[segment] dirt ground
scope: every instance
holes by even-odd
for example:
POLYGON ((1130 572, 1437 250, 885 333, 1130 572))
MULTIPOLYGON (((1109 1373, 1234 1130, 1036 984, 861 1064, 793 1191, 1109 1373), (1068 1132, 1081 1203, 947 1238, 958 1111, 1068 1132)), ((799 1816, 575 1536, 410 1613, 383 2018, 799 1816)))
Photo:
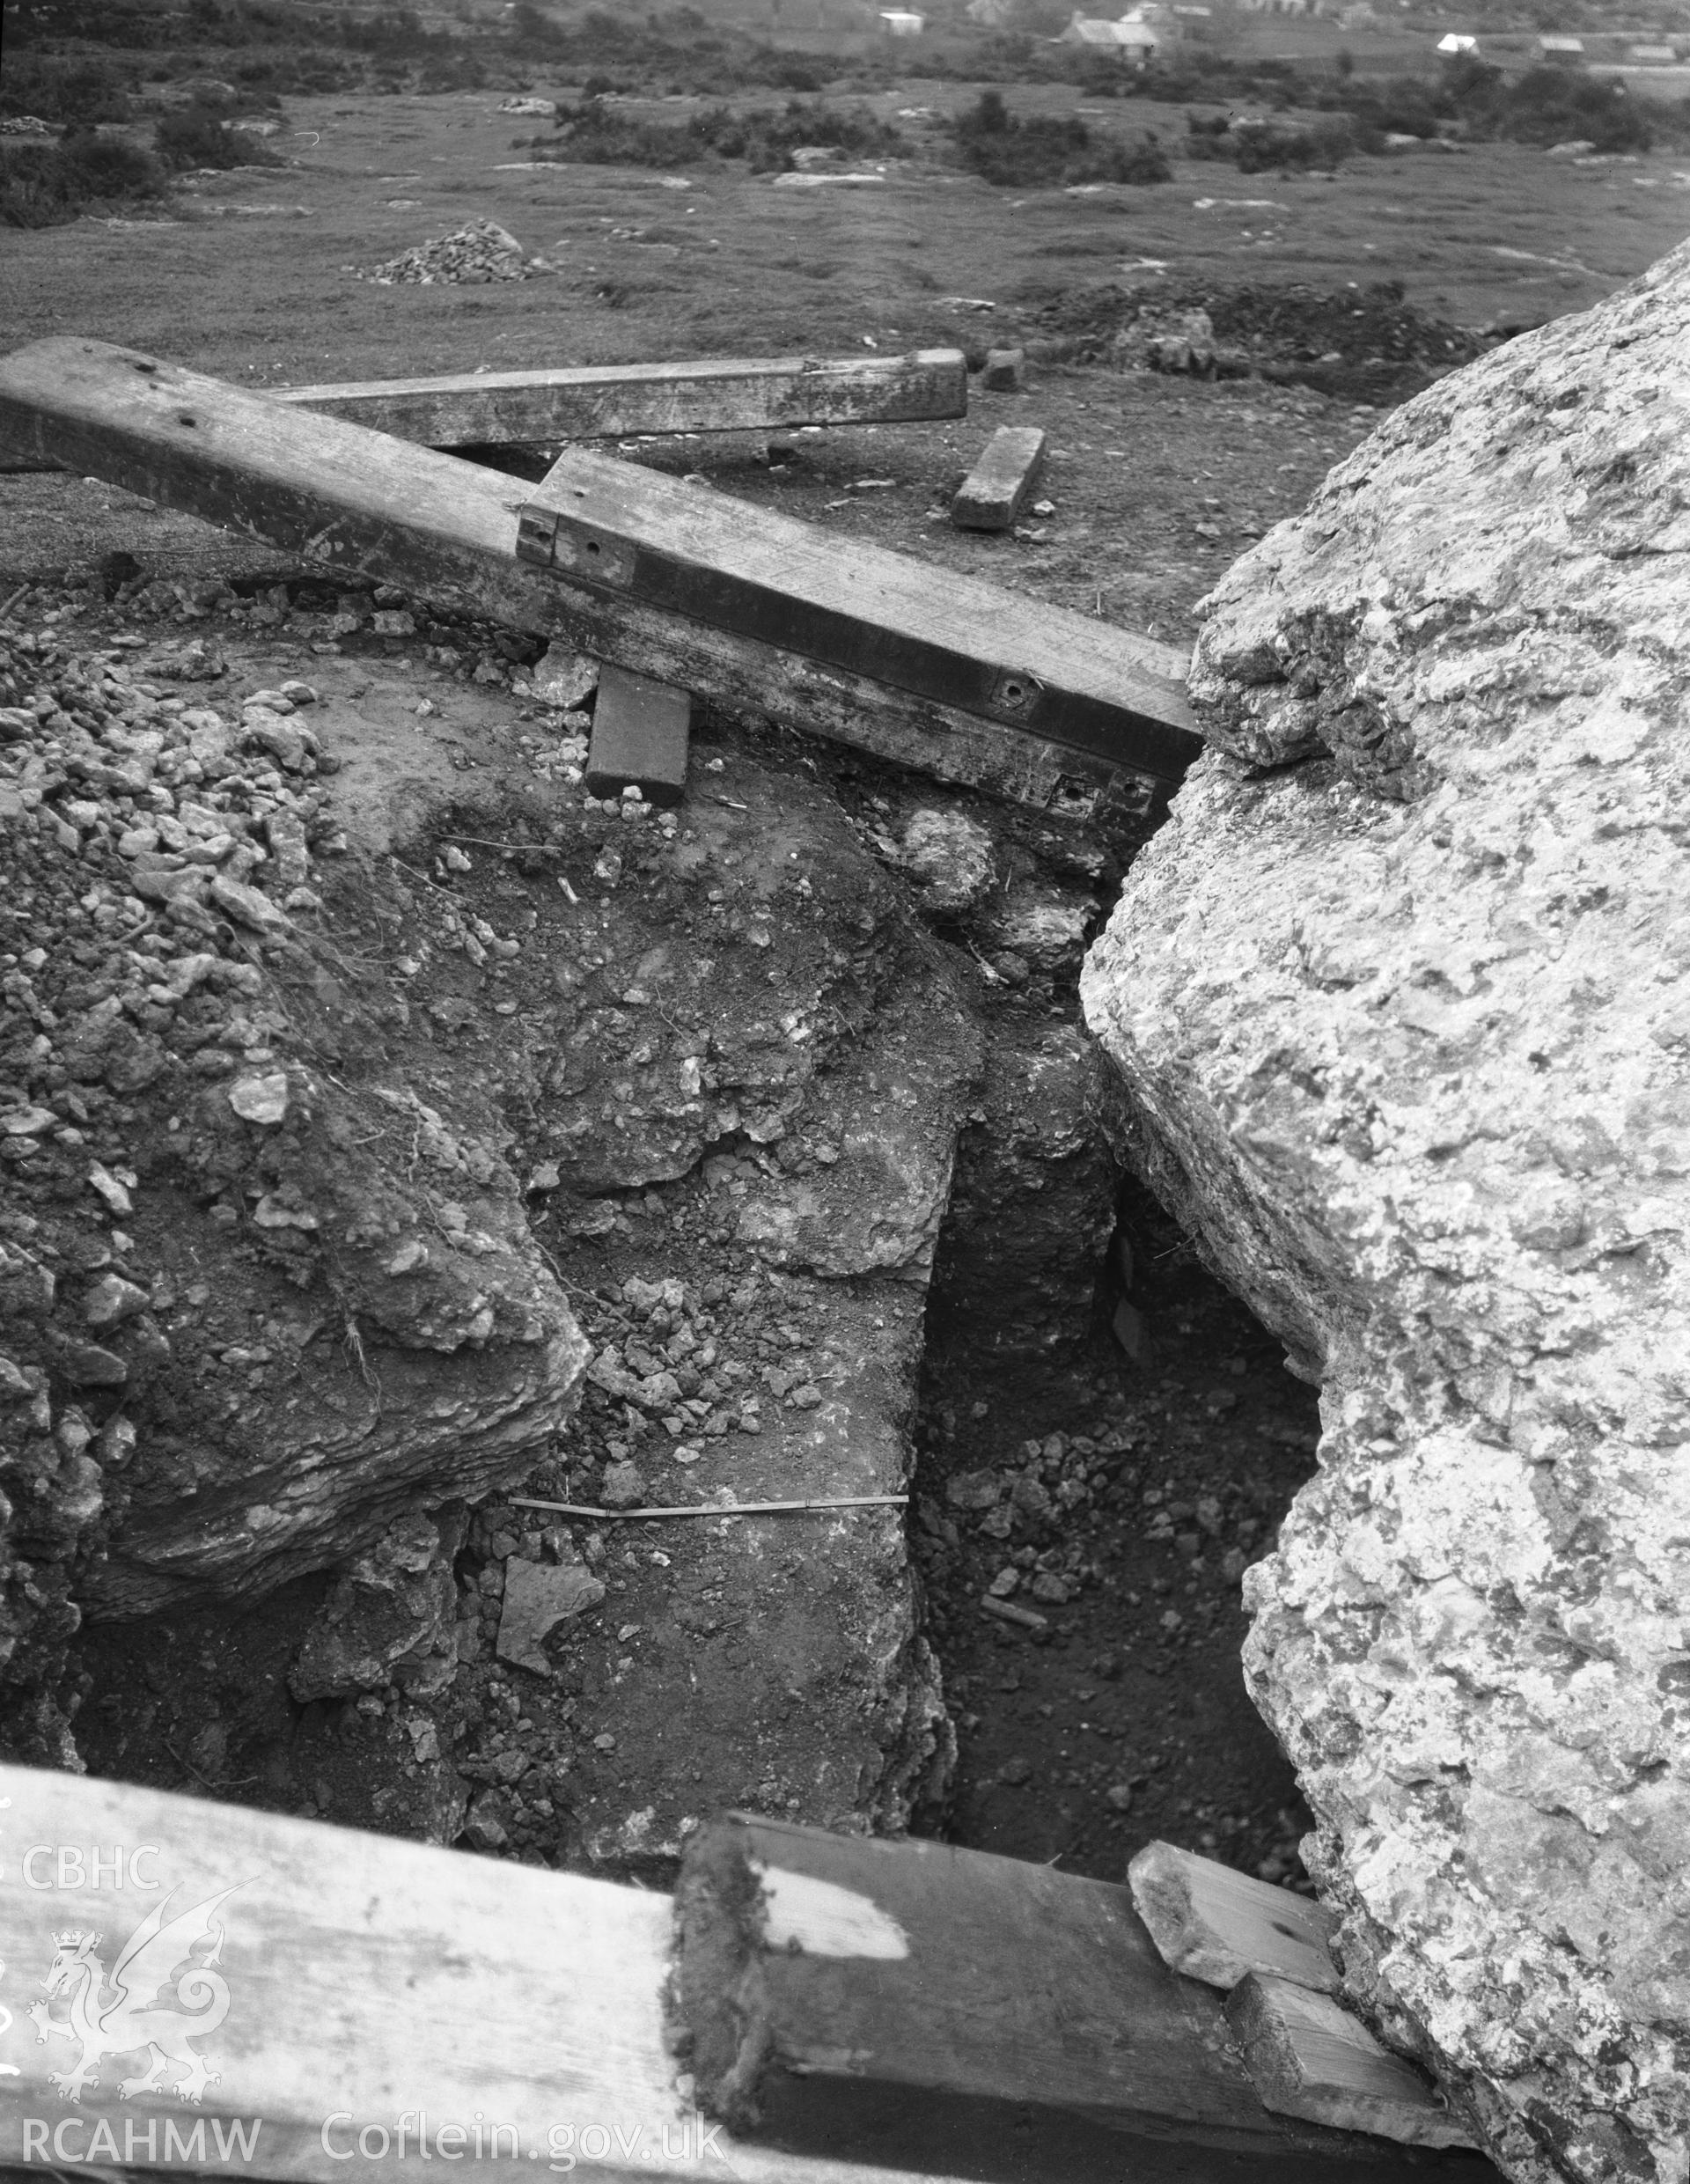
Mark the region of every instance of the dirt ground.
MULTIPOLYGON (((1670 158, 1583 165, 1503 145, 1354 163, 1337 183, 1179 163, 1174 182, 1148 189, 1002 194, 913 158, 863 188, 797 190, 722 168, 680 178, 599 168, 530 169, 491 96, 295 102, 284 169, 206 178, 171 224, 92 223, 5 238, 11 341, 72 331, 151 350, 252 385, 716 354, 826 353, 1032 335, 1083 284, 1406 282, 1412 305, 1466 325, 1526 321, 1584 305, 1680 238, 1690 183, 1670 158), (377 287, 351 273, 475 214, 498 219, 562 269, 532 281, 478 287, 377 287)), ((1130 1195, 1096 1303, 1040 1356, 996 1357, 977 1319, 937 1313, 929 1325, 909 1535, 960 1751, 951 1795, 920 1818, 959 1842, 1116 1878, 1138 1842, 1157 1835, 1293 1879, 1300 1813, 1290 1774, 1241 1691, 1238 1580, 1313 1460, 1314 1397, 1151 1205, 1130 1195), (1144 1323, 1133 1357, 1108 1332, 1123 1294, 1144 1323), (1010 1622, 981 1605, 985 1594, 1039 1620, 1010 1622)), ((966 422, 802 434, 783 460, 747 437, 627 450, 758 502, 1183 644, 1209 584, 1370 429, 1375 409, 1304 386, 1183 379, 1055 361, 1032 366, 1022 393, 972 393, 966 422), (1006 421, 1043 424, 1052 443, 1042 505, 1012 538, 961 534, 944 519, 947 495, 991 429, 1006 421)), ((38 474, 0 478, 0 594, 32 628, 59 604, 55 580, 127 553, 142 578, 228 577, 241 595, 210 622, 246 645, 248 675, 361 671, 386 692, 388 724, 467 776, 486 737, 515 746, 525 709, 507 690, 475 688, 403 642, 361 636, 315 655, 300 628, 264 634, 266 588, 290 573, 272 555, 89 481, 38 474), (445 691, 442 717, 424 727, 408 710, 445 691)), ((141 1657, 121 1625, 90 1638, 84 1747, 93 1767, 265 1799, 284 1789, 231 1766, 290 1705, 282 1683, 298 1628, 327 1589, 313 1577, 244 1615, 178 1618, 141 1657)), ((537 1720, 496 1676, 482 1678, 467 1729, 496 1788, 501 1750, 575 1751, 576 1855, 664 1769, 661 1723, 639 1751, 597 1750, 592 1682, 553 1694, 558 1719, 537 1720)), ((660 1238, 619 1233, 588 1289, 679 1254, 697 1292, 735 1278, 702 1217, 660 1207, 660 1238)), ((398 1728, 362 1715, 324 1734, 320 1764, 300 1761, 312 1811, 345 1812, 342 1780, 398 1728)), ((858 764, 849 783, 819 744, 808 755, 846 805, 889 824, 927 796, 923 783, 858 764)), ((1076 1017, 1071 967, 1034 996, 996 1000, 1062 1026, 1076 1017)), ((645 1614, 637 1558, 623 1570, 628 1657, 610 1675, 639 1677, 645 1614)), ((721 1801, 787 1800, 776 1750, 761 1775, 702 1786, 721 1801)), ((959 88, 913 82, 875 105, 885 114, 959 103, 959 88)), ((122 629, 122 604, 73 607, 62 631, 122 629)), ((1156 113, 1127 105, 1089 119, 1136 134, 1156 113)), ((493 1558, 497 1510, 463 1551, 493 1558)), ((1054 88, 1014 101, 1060 109, 1076 95, 1054 88)), ((709 1591, 704 1543, 680 1591, 709 1591)), ((803 1585, 803 1558, 783 1549, 780 1584, 803 1585)))

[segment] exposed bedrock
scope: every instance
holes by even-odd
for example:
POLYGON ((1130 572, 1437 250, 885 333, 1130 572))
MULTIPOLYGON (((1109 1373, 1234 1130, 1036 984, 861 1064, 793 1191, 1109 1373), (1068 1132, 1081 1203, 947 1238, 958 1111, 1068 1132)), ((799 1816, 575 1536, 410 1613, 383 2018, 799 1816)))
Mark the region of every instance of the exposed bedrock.
POLYGON ((1084 975, 1086 1012, 1124 1079, 1137 1165, 1324 1393, 1321 1463, 1248 1585, 1250 1688, 1296 1761, 1319 1829, 1304 1855, 1338 1909, 1348 1983, 1390 2038, 1429 2061, 1517 2180, 1684 2180, 1690 2164, 1690 1338, 1686 1325, 1690 1008, 1690 246, 1594 311, 1513 343, 1401 408, 1327 481, 1309 509, 1239 562, 1209 600, 1192 682, 1212 746, 1139 863, 1084 975))

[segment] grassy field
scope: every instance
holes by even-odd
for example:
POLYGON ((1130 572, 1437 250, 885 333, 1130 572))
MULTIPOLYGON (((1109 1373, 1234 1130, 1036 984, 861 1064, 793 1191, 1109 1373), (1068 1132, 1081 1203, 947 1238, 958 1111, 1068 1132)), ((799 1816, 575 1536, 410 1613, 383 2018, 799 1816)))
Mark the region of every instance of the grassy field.
MULTIPOLYGON (((290 101, 286 170, 237 172, 202 182, 173 224, 11 232, 2 241, 13 340, 67 329, 121 340, 254 381, 756 351, 981 336, 982 317, 944 298, 991 298, 1003 319, 1057 287, 1166 275, 1170 281, 1343 283, 1400 277, 1419 309, 1470 325, 1580 309, 1652 261, 1690 229, 1690 160, 1667 154, 1591 166, 1501 143, 1351 160, 1336 176, 1241 176, 1231 166, 1184 161, 1181 112, 1090 101, 1067 85, 1010 92, 1019 112, 1083 112, 1094 130, 1137 136, 1158 121, 1176 165, 1172 182, 1092 194, 1003 191, 937 165, 936 121, 898 118, 911 107, 942 115, 970 101, 972 87, 916 81, 863 103, 908 136, 913 151, 871 188, 795 190, 724 165, 665 177, 640 169, 511 166, 532 155, 512 139, 534 127, 500 114, 494 94, 290 101), (495 290, 371 288, 349 275, 475 214, 493 217, 560 265, 558 276, 495 290)), ((650 111, 679 117, 687 102, 670 99, 650 111)))

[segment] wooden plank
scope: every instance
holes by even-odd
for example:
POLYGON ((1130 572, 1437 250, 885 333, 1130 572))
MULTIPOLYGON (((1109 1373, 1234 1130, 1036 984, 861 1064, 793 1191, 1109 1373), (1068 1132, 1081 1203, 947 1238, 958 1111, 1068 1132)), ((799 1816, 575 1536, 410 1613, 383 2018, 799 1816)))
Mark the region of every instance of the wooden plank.
POLYGON ((518 554, 614 599, 636 601, 953 706, 1175 784, 1200 747, 1170 649, 912 557, 832 536, 819 528, 644 468, 572 448, 562 454, 522 514, 518 554))
POLYGON ((1341 1982, 1328 1945, 1338 1921, 1324 1906, 1158 1840, 1143 1848, 1128 1865, 1128 1883, 1135 1906, 1165 1963, 1187 1975, 1229 1991, 1253 1971, 1288 1980, 1315 1990, 1336 1993, 1341 1982))
POLYGON ((966 369, 961 350, 937 348, 896 356, 844 358, 723 359, 327 384, 268 390, 276 398, 430 447, 541 444, 583 438, 962 417, 966 412, 966 369))
POLYGON ((645 800, 659 806, 678 805, 684 793, 688 757, 691 701, 689 694, 620 668, 605 667, 599 675, 585 779, 588 791, 601 798, 620 797, 628 786, 638 786, 645 800))
POLYGON ((1405 2060, 1383 2048, 1361 2022, 1334 1998, 1287 1981, 1252 1974, 1234 1989, 1226 2004, 1226 2016, 1238 2038, 1247 2066, 1265 2106, 1280 2114, 1344 2129, 1370 2132, 1406 2144, 1435 2148, 1468 2148, 1475 2143, 1424 2078, 1405 2060))
POLYGON ((974 2177, 1070 2184, 1238 2179, 1240 2184, 1392 2184, 1439 2173, 1437 2158, 1270 2117, 1228 2041, 1219 1998, 1163 1965, 1121 1886, 918 1840, 880 1842, 732 1814, 712 1821, 689 1839, 677 1891, 676 2035, 707 2108, 729 2115, 742 2136, 798 2158, 824 2146, 839 2156, 918 2166, 936 2155, 974 2177))
POLYGON ((660 1992, 669 1967, 672 1907, 666 1895, 62 1773, 0 1768, 6 1840, 0 1900, 5 1947, 0 2016, 0 2166, 8 2175, 70 2170, 195 2173, 328 2184, 345 2178, 503 2180, 573 2168, 606 2184, 646 2184, 656 2174, 699 2184, 951 2184, 948 2166, 926 2177, 835 2159, 775 2158, 698 2114, 667 2048, 660 1992), (89 1984, 127 1958, 125 1989, 89 1984), (86 2042, 60 2028, 92 2008, 86 2042), (155 2078, 123 2099, 125 2082, 155 2078))
POLYGON ((1011 527, 1031 498, 1043 468, 1047 437, 1039 427, 999 427, 954 496, 950 510, 952 523, 959 528, 1002 532, 1011 527))
MULTIPOLYGON (((1182 656, 1152 641, 885 553, 847 563, 900 599, 906 585, 943 635, 954 602, 967 643, 988 633, 999 674, 1044 665, 1071 678, 1104 710, 1143 720, 1158 742, 1157 771, 1132 754, 1091 751, 1045 732, 1036 708, 1016 733, 954 699, 880 680, 872 666, 807 657, 780 629, 753 637, 517 555, 518 512, 536 493, 499 474, 104 343, 57 336, 0 358, 0 452, 62 458, 77 470, 266 540, 332 573, 361 572, 445 609, 492 618, 685 689, 724 714, 832 737, 948 781, 967 783, 1061 817, 1089 818, 1102 811, 1151 820, 1165 805, 1173 776, 1201 747, 1184 699, 1182 656)), ((676 482, 577 450, 582 495, 638 503, 650 488, 672 510, 676 482)), ((837 543, 796 524, 787 526, 817 570, 840 572, 837 543)), ((756 512, 705 492, 716 535, 756 512)), ((768 554, 768 520, 758 517, 759 554, 768 554)))

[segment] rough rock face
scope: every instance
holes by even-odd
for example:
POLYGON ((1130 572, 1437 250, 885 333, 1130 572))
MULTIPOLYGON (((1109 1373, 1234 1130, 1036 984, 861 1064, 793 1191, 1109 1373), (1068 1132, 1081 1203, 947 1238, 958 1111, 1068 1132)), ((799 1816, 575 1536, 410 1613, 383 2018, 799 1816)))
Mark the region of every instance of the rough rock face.
POLYGON ((999 1023, 988 1052, 981 1100, 962 1140, 933 1283, 929 1340, 966 1339, 981 1357, 1042 1360, 1082 1345, 1091 1327, 1095 1294, 1112 1229, 1120 1176, 1103 1131, 1097 1052, 1076 1026, 1031 1017, 999 1023))
POLYGON ((1296 1760, 1319 1827, 1307 1855, 1342 1924, 1346 1974, 1387 2034, 1429 2060, 1517 2180, 1683 2180, 1690 2158, 1690 1375, 1685 1232, 1690 1211, 1690 861, 1684 844, 1690 754, 1690 247, 1594 311, 1515 343, 1405 407, 1330 477, 1307 512, 1241 560, 1210 599, 1192 680, 1211 743, 1087 965, 1085 1007, 1125 1080, 1143 1173, 1324 1391, 1321 1469, 1294 1503, 1275 1554, 1249 1574, 1251 1689, 1296 1760))

